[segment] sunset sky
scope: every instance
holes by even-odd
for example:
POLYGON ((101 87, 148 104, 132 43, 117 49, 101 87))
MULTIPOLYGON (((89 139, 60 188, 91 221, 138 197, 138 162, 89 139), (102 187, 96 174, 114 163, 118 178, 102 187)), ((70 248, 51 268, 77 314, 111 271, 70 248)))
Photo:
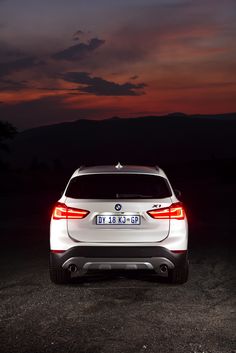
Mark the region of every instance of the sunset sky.
POLYGON ((86 118, 91 119, 102 119, 114 116, 127 117, 150 115, 164 115, 172 112, 197 113, 224 113, 236 111, 236 0, 75 0, 0 0, 0 120, 8 120, 20 129, 86 118))

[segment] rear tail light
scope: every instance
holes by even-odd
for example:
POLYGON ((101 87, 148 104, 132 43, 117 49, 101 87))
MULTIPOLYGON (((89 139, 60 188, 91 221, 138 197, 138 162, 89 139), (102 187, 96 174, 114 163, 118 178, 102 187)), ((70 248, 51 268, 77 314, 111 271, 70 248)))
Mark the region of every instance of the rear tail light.
POLYGON ((89 213, 90 212, 86 210, 69 207, 62 203, 57 203, 53 210, 52 216, 54 220, 65 219, 82 219, 86 217, 89 213))
POLYGON ((181 202, 180 202, 172 204, 170 207, 169 207, 158 209, 154 209, 146 212, 153 218, 156 219, 172 219, 183 220, 185 216, 185 212, 183 206, 181 202))

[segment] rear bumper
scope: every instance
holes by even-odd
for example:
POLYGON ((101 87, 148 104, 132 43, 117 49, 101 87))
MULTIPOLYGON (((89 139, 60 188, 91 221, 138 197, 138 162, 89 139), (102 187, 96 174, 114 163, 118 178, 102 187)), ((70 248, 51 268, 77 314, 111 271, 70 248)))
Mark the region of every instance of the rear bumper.
POLYGON ((79 272, 86 272, 89 270, 122 269, 146 269, 153 270, 158 274, 162 276, 167 276, 169 271, 161 271, 165 268, 163 265, 169 270, 183 265, 187 259, 187 252, 176 254, 163 247, 143 246, 145 247, 137 246, 75 246, 62 253, 51 253, 51 262, 54 266, 69 269, 71 265, 76 266, 79 272))

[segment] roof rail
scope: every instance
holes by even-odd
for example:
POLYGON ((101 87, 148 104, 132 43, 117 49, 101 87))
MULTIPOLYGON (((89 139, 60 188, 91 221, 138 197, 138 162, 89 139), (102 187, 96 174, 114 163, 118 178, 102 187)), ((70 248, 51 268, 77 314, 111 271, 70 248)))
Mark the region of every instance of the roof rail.
POLYGON ((160 169, 158 165, 155 165, 155 169, 158 171, 160 171, 160 169))
POLYGON ((85 165, 81 165, 78 169, 78 171, 80 171, 86 167, 85 165))

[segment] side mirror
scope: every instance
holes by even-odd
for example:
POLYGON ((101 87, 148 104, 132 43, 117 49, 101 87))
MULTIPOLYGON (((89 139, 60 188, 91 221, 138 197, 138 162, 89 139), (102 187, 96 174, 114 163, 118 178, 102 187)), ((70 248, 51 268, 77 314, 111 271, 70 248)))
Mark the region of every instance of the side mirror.
POLYGON ((174 189, 174 194, 175 192, 176 197, 181 199, 182 195, 181 191, 177 189, 174 189))

